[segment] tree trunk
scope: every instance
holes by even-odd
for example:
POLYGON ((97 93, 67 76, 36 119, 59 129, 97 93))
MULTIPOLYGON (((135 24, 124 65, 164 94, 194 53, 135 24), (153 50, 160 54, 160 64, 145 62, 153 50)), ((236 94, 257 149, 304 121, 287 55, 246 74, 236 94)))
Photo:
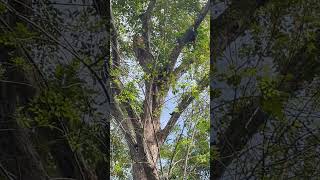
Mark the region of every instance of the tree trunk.
POLYGON ((138 132, 137 139, 137 144, 135 150, 130 150, 131 156, 135 161, 133 167, 133 176, 135 180, 146 179, 154 180, 158 180, 159 176, 157 168, 157 163, 159 156, 159 147, 160 145, 157 138, 157 134, 160 129, 160 116, 155 113, 159 109, 159 105, 162 101, 163 98, 160 98, 155 84, 151 82, 146 83, 146 96, 144 104, 144 113, 141 121, 143 124, 143 131, 141 132, 142 136, 138 132))
POLYGON ((142 118, 142 121, 144 125, 142 133, 141 131, 142 137, 137 131, 137 144, 135 149, 130 149, 131 157, 135 161, 133 165, 132 173, 135 180, 158 180, 159 178, 157 167, 157 163, 159 155, 159 151, 157 137, 157 132, 159 132, 160 124, 158 124, 157 117, 154 117, 152 112, 149 112, 153 110, 152 103, 152 96, 146 99, 144 106, 144 114, 142 118))
POLYGON ((138 143, 135 145, 135 149, 130 148, 130 155, 132 158, 134 162, 133 163, 132 172, 134 180, 158 180, 159 178, 157 167, 157 162, 159 155, 158 147, 154 137, 154 133, 151 134, 153 135, 145 136, 145 139, 137 139, 138 143), (149 138, 152 137, 151 139, 149 138))
POLYGON ((130 154, 132 158, 134 161, 132 169, 133 179, 136 180, 157 180, 160 178, 159 177, 156 164, 157 164, 157 160, 159 156, 158 148, 156 146, 156 142, 147 140, 143 141, 144 140, 138 140, 138 144, 136 145, 136 149, 130 149, 130 154))
MULTIPOLYGON (((130 156, 135 159, 136 162, 133 163, 132 171, 133 177, 134 180, 159 180, 159 177, 158 172, 156 167, 156 163, 148 161, 146 161, 146 158, 145 158, 139 154, 135 153, 135 154, 130 156)), ((144 152, 143 154, 145 154, 144 152)))

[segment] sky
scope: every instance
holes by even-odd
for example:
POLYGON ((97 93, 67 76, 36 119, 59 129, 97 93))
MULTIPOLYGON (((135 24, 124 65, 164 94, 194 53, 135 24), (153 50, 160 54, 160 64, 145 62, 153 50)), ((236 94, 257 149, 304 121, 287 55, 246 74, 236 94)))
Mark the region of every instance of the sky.
POLYGON ((162 110, 161 116, 160 119, 161 127, 162 129, 170 118, 170 113, 172 113, 174 109, 177 105, 177 101, 176 103, 175 100, 174 95, 173 95, 171 90, 170 90, 167 97, 166 97, 164 106, 162 110))

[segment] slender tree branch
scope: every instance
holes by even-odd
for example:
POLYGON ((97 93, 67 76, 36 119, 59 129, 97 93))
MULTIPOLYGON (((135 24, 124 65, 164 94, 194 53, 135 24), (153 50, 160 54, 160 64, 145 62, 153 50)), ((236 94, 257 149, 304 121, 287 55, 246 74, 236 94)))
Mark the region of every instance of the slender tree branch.
MULTIPOLYGON (((195 38, 196 34, 195 32, 200 25, 202 21, 203 21, 209 10, 209 3, 211 1, 208 1, 205 6, 204 6, 195 20, 194 24, 189 27, 183 35, 179 38, 178 37, 178 42, 171 52, 170 51, 169 59, 169 63, 166 70, 167 76, 164 77, 162 73, 158 75, 158 76, 154 78, 152 83, 151 84, 150 82, 152 90, 156 93, 150 98, 154 99, 152 101, 152 110, 154 110, 159 107, 159 106, 164 101, 163 97, 159 97, 159 95, 160 91, 164 92, 168 92, 169 88, 170 88, 169 79, 171 77, 173 77, 168 74, 172 73, 174 67, 176 63, 178 57, 185 45, 193 41, 193 38, 195 38)), ((184 65, 179 67, 173 76, 176 80, 177 79, 186 71, 189 66, 185 66, 185 63, 184 65)), ((165 95, 168 93, 164 93, 165 95)))
MULTIPOLYGON (((107 10, 108 5, 106 1, 100 0, 96 0, 94 1, 96 10, 98 13, 102 18, 106 18, 111 17, 110 22, 111 36, 112 56, 113 56, 112 60, 112 65, 111 65, 113 69, 118 68, 120 65, 120 54, 118 42, 118 33, 115 24, 114 25, 115 22, 113 17, 112 8, 108 9, 107 10), (106 13, 110 11, 110 14, 106 13)), ((131 122, 126 122, 133 125, 136 135, 139 136, 140 129, 142 128, 141 124, 139 122, 139 117, 132 107, 130 102, 125 102, 118 104, 114 98, 115 96, 120 94, 122 89, 124 88, 122 83, 121 82, 117 77, 111 76, 110 75, 112 87, 110 91, 111 93, 111 99, 113 99, 113 103, 119 108, 115 109, 118 113, 123 111, 124 110, 126 111, 129 118, 131 122)), ((128 124, 126 126, 127 130, 131 130, 128 124)), ((122 118, 125 118, 124 114, 122 112, 122 118)), ((128 136, 130 142, 132 138, 128 136)), ((124 119, 123 119, 123 121, 129 121, 124 119)))
POLYGON ((6 170, 4 166, 0 163, 0 170, 3 172, 0 174, 4 174, 9 180, 15 180, 18 178, 15 176, 7 170, 6 170))
POLYGON ((110 105, 111 110, 111 114, 115 119, 117 123, 121 128, 122 131, 125 136, 126 140, 127 141, 129 146, 134 149, 136 142, 133 137, 131 133, 131 129, 127 121, 129 121, 129 119, 126 119, 126 118, 121 109, 118 103, 114 99, 112 95, 111 107, 110 105))

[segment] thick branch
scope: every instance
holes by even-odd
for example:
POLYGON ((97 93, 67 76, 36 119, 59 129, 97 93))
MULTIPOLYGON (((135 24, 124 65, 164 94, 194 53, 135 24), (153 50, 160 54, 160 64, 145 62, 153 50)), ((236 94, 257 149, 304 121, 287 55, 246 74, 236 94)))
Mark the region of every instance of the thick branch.
POLYGON ((202 21, 203 21, 209 10, 209 7, 210 1, 208 1, 199 14, 196 19, 194 24, 190 26, 182 36, 178 39, 178 43, 177 44, 173 49, 170 54, 169 59, 169 65, 167 71, 169 73, 172 71, 177 61, 177 59, 185 45, 189 43, 194 39, 196 35, 195 32, 199 27, 202 21))
MULTIPOLYGON (((211 18, 211 51, 211 55, 215 55, 215 57, 219 55, 225 48, 229 46, 230 43, 236 40, 240 35, 244 33, 248 26, 251 21, 253 15, 257 8, 263 5, 267 0, 258 2, 254 1, 243 0, 237 1, 234 0, 229 8, 219 16, 215 19, 211 18)), ((182 75, 188 69, 189 69, 191 64, 195 62, 194 60, 182 62, 173 72, 178 77, 182 75)), ((199 17, 195 24, 199 26, 201 22, 199 17)), ((212 14, 214 13, 212 8, 212 14)), ((199 15, 201 18, 201 14, 199 15)), ((178 56, 179 54, 175 55, 178 56)))
POLYGON ((185 60, 176 68, 175 68, 173 72, 175 79, 179 79, 190 67, 192 64, 196 62, 196 59, 194 58, 186 60, 185 60))
MULTIPOLYGON (((159 138, 160 144, 164 142, 167 137, 174 127, 174 126, 177 122, 179 118, 184 111, 195 98, 192 92, 189 93, 184 95, 179 103, 176 108, 177 110, 171 113, 171 116, 169 120, 163 130, 160 131, 159 138)), ((198 86, 197 90, 199 93, 203 91, 207 86, 208 88, 209 82, 208 78, 207 76, 203 78, 198 82, 198 86)))
POLYGON ((236 156, 236 152, 241 150, 246 144, 249 139, 256 133, 258 129, 268 118, 267 114, 264 113, 259 107, 259 102, 254 102, 254 100, 247 106, 243 107, 238 115, 234 119, 229 126, 221 136, 219 136, 219 140, 217 144, 210 144, 218 146, 219 155, 219 159, 213 160, 212 167, 214 170, 212 174, 212 179, 219 179, 222 175, 227 167, 232 161, 236 156))
MULTIPOLYGON (((251 104, 243 109, 242 113, 232 121, 227 129, 221 137, 218 144, 214 143, 211 145, 217 145, 222 159, 212 161, 211 166, 214 171, 212 175, 213 179, 219 179, 225 171, 226 167, 230 164, 234 157, 233 152, 243 148, 247 141, 256 133, 257 129, 267 118, 264 114, 258 107, 259 103, 254 106, 251 104), (226 142, 230 143, 230 146, 225 146, 226 142), (249 115, 250 117, 245 117, 249 115)), ((232 5, 225 12, 215 19, 211 19, 211 37, 212 41, 210 43, 211 55, 211 63, 215 63, 214 59, 222 53, 228 45, 246 30, 256 10, 267 1, 259 1, 241 0, 239 1, 232 1, 232 5)))
POLYGON ((150 47, 150 37, 151 21, 152 13, 154 9, 156 2, 156 0, 151 0, 148 5, 146 11, 139 16, 141 20, 142 24, 142 35, 139 35, 138 33, 134 35, 133 40, 133 49, 135 53, 137 60, 145 73, 150 73, 150 69, 147 65, 151 64, 154 59, 150 47))
POLYGON ((112 97, 111 106, 110 105, 111 110, 110 111, 112 116, 114 117, 117 123, 120 127, 128 143, 128 145, 134 147, 135 141, 131 133, 131 130, 126 118, 121 109, 118 103, 112 97))
MULTIPOLYGON (((205 6, 204 6, 199 14, 195 20, 194 24, 189 27, 183 35, 179 38, 178 42, 171 52, 169 58, 169 63, 166 70, 166 73, 169 74, 173 71, 174 66, 176 63, 178 57, 185 45, 191 42, 195 38, 196 34, 195 32, 200 25, 202 21, 203 21, 209 10, 209 0, 205 6)), ((160 107, 158 105, 162 104, 163 98, 158 95, 160 91, 164 92, 168 92, 170 85, 169 83, 168 83, 170 75, 165 76, 161 73, 156 77, 153 79, 154 83, 151 83, 152 90, 157 93, 151 98, 153 98, 152 105, 153 110, 160 107)), ((190 67, 184 65, 179 67, 173 75, 174 78, 179 79, 180 75, 187 70, 187 67, 190 67)))
POLYGON ((146 49, 149 53, 151 53, 150 46, 150 23, 152 15, 152 12, 155 6, 156 2, 156 0, 151 0, 148 5, 147 10, 143 13, 141 17, 142 23, 142 31, 143 29, 142 36, 143 36, 146 49))
POLYGON ((113 60, 113 67, 116 68, 120 66, 120 55, 118 39, 118 35, 116 27, 114 23, 115 22, 114 19, 112 12, 112 8, 110 9, 111 13, 110 15, 111 17, 111 23, 110 21, 111 29, 111 44, 113 60))

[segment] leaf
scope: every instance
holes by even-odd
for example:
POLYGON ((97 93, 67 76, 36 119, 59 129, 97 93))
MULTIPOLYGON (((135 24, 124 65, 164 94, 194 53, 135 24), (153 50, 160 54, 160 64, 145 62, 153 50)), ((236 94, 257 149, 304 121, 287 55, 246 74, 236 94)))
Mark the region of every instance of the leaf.
POLYGON ((222 93, 221 89, 216 89, 218 88, 215 89, 211 88, 210 93, 210 95, 214 98, 219 98, 220 97, 222 93))
POLYGON ((284 105, 282 104, 284 103, 280 98, 274 97, 270 97, 264 100, 263 99, 262 105, 262 109, 266 112, 270 113, 274 116, 279 119, 283 119, 284 115, 283 108, 284 105))
POLYGON ((200 132, 201 133, 208 133, 210 128, 210 124, 208 120, 204 119, 201 119, 196 126, 196 127, 200 132))
POLYGON ((114 170, 117 175, 121 175, 123 172, 123 171, 119 163, 116 163, 114 167, 114 170))
POLYGON ((2 2, 0 2, 0 15, 5 13, 7 9, 6 5, 2 2))
POLYGON ((257 75, 257 69, 253 67, 249 67, 245 69, 241 72, 242 77, 243 76, 246 77, 251 77, 257 75))
POLYGON ((227 78, 227 84, 235 87, 239 85, 241 81, 241 76, 237 74, 234 74, 230 76, 227 78))
POLYGON ((212 145, 210 148, 211 154, 211 158, 214 160, 219 160, 220 156, 219 158, 220 154, 219 151, 217 147, 218 146, 212 145))

